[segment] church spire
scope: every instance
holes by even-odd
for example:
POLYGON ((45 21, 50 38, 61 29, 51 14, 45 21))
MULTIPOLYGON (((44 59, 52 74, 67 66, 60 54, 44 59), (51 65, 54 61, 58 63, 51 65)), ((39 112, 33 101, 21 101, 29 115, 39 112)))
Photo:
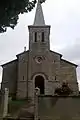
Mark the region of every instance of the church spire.
POLYGON ((36 7, 36 12, 34 22, 34 24, 32 25, 37 26, 44 26, 45 24, 45 22, 43 12, 42 7, 40 1, 41 0, 38 0, 37 9, 36 7))

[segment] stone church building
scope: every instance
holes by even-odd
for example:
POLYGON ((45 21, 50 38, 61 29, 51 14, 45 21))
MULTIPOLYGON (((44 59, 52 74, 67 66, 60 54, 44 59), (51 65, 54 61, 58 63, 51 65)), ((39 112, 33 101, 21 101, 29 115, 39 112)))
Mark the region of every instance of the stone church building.
POLYGON ((9 92, 10 96, 16 96, 17 99, 21 99, 30 98, 34 97, 34 91, 35 87, 39 87, 40 89, 40 94, 45 95, 50 95, 54 96, 55 89, 61 86, 64 81, 66 81, 67 82, 69 86, 73 91, 72 95, 76 95, 77 96, 79 92, 77 79, 76 70, 77 65, 66 60, 62 59, 62 55, 53 51, 50 50, 50 25, 46 25, 45 22, 43 13, 41 5, 42 4, 38 1, 35 17, 33 25, 28 26, 29 32, 29 50, 23 50, 25 51, 17 55, 15 60, 9 62, 2 65, 3 69, 3 75, 2 80, 1 89, 4 90, 4 88, 9 88, 9 92))

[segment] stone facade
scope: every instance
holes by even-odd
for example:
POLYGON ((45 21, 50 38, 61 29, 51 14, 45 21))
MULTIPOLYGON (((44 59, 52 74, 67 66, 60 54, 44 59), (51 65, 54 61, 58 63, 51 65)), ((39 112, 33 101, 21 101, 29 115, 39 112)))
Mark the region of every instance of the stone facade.
POLYGON ((2 65, 3 69, 3 75, 2 79, 1 88, 3 90, 5 90, 5 88, 9 88, 9 93, 12 97, 13 96, 16 94, 17 84, 17 59, 15 60, 10 62, 6 64, 2 65))
POLYGON ((25 52, 22 54, 17 55, 18 62, 17 67, 18 67, 17 80, 17 95, 16 93, 18 99, 19 98, 26 98, 27 97, 28 89, 28 56, 29 52, 27 52, 29 51, 25 52))
POLYGON ((54 92, 56 88, 61 86, 64 81, 67 81, 70 87, 73 91, 73 95, 78 95, 79 92, 78 87, 77 79, 76 74, 76 67, 78 66, 68 61, 62 59, 62 55, 53 51, 50 50, 50 27, 49 25, 45 25, 44 18, 41 18, 44 20, 40 21, 37 21, 40 16, 37 15, 42 14, 41 16, 43 16, 42 10, 37 10, 42 8, 40 3, 38 3, 35 20, 36 20, 34 25, 28 26, 29 30, 29 50, 17 55, 17 59, 9 63, 2 65, 3 69, 3 74, 2 85, 1 89, 4 90, 4 88, 9 88, 10 94, 15 94, 18 100, 19 99, 23 99, 28 97, 30 98, 34 97, 34 90, 36 86, 40 88, 41 94, 44 93, 44 95, 53 95, 54 97, 54 92), (38 26, 37 23, 40 23, 38 26))
POLYGON ((14 61, 10 63, 3 65, 3 73, 2 86, 1 88, 3 89, 7 87, 8 89, 9 87, 10 94, 16 94, 17 98, 23 98, 30 97, 34 96, 35 82, 36 75, 37 76, 41 76, 43 77, 45 82, 44 83, 45 95, 54 95, 54 92, 56 88, 61 86, 63 81, 67 81, 70 87, 74 92, 73 96, 74 95, 78 95, 79 89, 78 91, 78 86, 76 74, 76 65, 73 64, 62 59, 61 60, 61 55, 57 53, 53 52, 49 50, 50 51, 41 52, 37 52, 33 54, 33 52, 28 51, 23 53, 19 55, 17 55, 17 60, 14 61), (35 61, 35 57, 37 56, 41 56, 43 57, 43 61, 40 64, 35 61), (55 79, 56 76, 56 81, 55 79))

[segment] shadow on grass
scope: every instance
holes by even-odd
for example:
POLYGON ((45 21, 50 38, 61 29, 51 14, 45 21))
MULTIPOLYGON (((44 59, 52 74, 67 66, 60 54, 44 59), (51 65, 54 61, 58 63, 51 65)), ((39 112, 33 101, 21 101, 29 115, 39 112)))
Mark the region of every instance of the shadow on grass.
POLYGON ((28 101, 26 100, 10 100, 8 106, 8 114, 12 116, 12 115, 17 114, 17 113, 24 105, 28 104, 28 101))

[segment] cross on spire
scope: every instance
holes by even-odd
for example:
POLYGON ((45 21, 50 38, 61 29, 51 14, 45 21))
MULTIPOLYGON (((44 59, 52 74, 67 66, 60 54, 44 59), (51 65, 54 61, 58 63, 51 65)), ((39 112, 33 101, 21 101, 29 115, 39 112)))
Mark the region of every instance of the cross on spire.
POLYGON ((37 9, 36 7, 36 12, 34 22, 34 24, 32 25, 37 26, 44 26, 45 24, 45 22, 43 12, 42 7, 40 1, 42 0, 38 0, 37 9))

